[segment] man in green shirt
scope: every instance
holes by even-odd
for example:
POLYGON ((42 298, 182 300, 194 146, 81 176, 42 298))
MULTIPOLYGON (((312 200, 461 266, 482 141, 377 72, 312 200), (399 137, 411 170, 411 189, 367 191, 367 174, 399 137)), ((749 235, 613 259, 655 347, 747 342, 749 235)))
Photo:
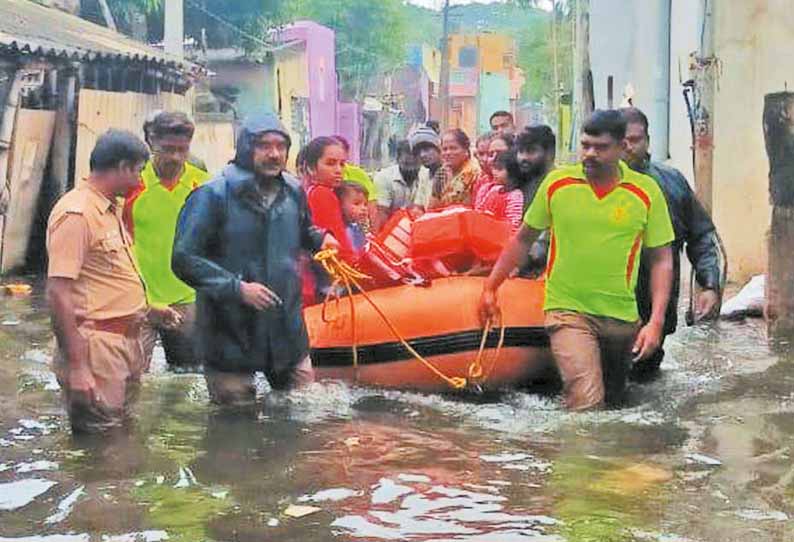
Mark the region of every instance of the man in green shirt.
POLYGON ((170 306, 182 315, 182 324, 176 330, 148 325, 143 331, 144 356, 148 367, 157 337, 161 339, 169 367, 186 369, 196 364, 192 337, 195 319, 195 291, 178 279, 171 269, 171 259, 177 219, 186 199, 192 191, 209 179, 208 173, 189 162, 191 142, 195 128, 194 123, 182 112, 161 112, 146 123, 147 140, 151 146, 152 158, 141 173, 141 182, 126 198, 124 212, 125 224, 133 238, 133 249, 146 288, 147 300, 151 306, 170 306))
POLYGON ((654 180, 629 168, 620 159, 625 143, 626 122, 618 111, 596 111, 584 126, 581 138, 582 163, 556 169, 545 177, 525 215, 522 227, 505 249, 484 286, 479 309, 482 320, 498 317, 497 289, 522 261, 539 232, 550 229, 550 245, 547 265, 544 309, 552 353, 563 380, 565 405, 573 411, 620 403, 631 362, 647 358, 659 347, 672 283, 672 254, 670 246, 674 236, 665 198, 654 180), (652 313, 648 323, 641 328, 635 294, 641 249, 646 251, 651 271, 652 313))

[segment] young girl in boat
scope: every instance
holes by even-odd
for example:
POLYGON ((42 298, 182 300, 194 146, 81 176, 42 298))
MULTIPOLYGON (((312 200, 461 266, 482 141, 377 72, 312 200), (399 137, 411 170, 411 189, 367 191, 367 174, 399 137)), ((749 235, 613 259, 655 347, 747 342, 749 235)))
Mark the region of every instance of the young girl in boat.
POLYGON ((497 218, 509 221, 512 235, 520 228, 523 217, 523 194, 514 175, 517 170, 516 160, 514 151, 503 151, 496 155, 490 165, 493 182, 489 185, 483 187, 478 194, 475 209, 493 214, 497 218))
POLYGON ((346 227, 347 238, 357 258, 360 256, 366 245, 366 236, 363 225, 367 223, 369 208, 368 202, 369 198, 368 190, 364 186, 352 182, 346 181, 334 190, 340 202, 341 206, 343 219, 346 227))

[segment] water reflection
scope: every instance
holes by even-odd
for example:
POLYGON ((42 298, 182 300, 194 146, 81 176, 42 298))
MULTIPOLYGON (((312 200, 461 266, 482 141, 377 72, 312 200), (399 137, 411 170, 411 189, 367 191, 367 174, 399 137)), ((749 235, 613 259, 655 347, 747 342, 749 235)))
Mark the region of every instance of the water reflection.
POLYGON ((230 411, 210 406, 201 377, 160 372, 146 378, 134 427, 105 439, 71 437, 47 365, 51 351, 47 318, 35 299, 0 301, 0 336, 0 542, 147 541, 377 540, 470 541, 584 540, 647 541, 794 540, 794 469, 790 466, 794 435, 794 376, 791 361, 767 348, 761 326, 733 324, 682 330, 670 343, 671 354, 660 381, 632 388, 627 408, 584 415, 566 414, 555 397, 513 391, 474 402, 456 397, 361 389, 329 381, 292 394, 271 394, 262 380, 258 404, 247 410, 230 411), (294 518, 295 505, 317 509, 294 518))

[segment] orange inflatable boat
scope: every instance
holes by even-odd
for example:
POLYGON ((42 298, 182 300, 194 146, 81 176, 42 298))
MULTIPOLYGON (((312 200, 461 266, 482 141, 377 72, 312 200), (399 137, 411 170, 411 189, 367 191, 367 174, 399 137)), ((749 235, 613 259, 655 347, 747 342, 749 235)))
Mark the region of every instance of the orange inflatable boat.
POLYGON ((487 335, 478 368, 472 366, 480 351, 483 331, 477 317, 477 305, 485 277, 456 276, 433 280, 429 286, 400 285, 371 291, 365 295, 359 294, 327 304, 307 307, 304 312, 312 350, 312 358, 318 377, 354 381, 362 385, 436 392, 450 391, 455 388, 452 382, 475 384, 483 389, 503 388, 525 381, 551 360, 543 324, 543 281, 510 278, 500 289, 499 296, 503 323, 487 335), (425 361, 421 361, 401 342, 400 335, 425 361), (372 304, 378 307, 392 326, 387 325, 372 304), (357 352, 356 367, 353 362, 353 344, 357 352), (472 378, 472 368, 480 375, 472 378))

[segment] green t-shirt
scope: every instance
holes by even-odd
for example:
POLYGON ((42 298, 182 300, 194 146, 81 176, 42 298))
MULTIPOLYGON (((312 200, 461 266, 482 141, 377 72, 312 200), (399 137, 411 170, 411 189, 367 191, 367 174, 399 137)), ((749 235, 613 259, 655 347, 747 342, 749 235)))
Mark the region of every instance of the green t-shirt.
POLYGON ((133 249, 138 265, 146 286, 147 299, 150 305, 169 305, 177 303, 191 303, 195 301, 195 291, 175 276, 171 268, 171 262, 177 219, 186 199, 192 191, 209 179, 209 174, 189 163, 185 164, 184 172, 177 183, 170 190, 161 184, 150 160, 141 174, 141 184, 126 198, 124 213, 125 223, 133 237, 133 249))
POLYGON ((347 163, 343 169, 343 180, 361 185, 368 191, 368 199, 371 203, 377 201, 376 187, 373 181, 363 168, 353 164, 347 163))
POLYGON ((635 293, 641 248, 662 246, 673 242, 674 234, 665 198, 653 178, 633 171, 621 161, 620 168, 621 181, 609 192, 598 196, 586 178, 581 164, 555 169, 545 178, 524 217, 525 224, 536 230, 551 229, 544 310, 568 310, 630 322, 639 320, 635 293))

